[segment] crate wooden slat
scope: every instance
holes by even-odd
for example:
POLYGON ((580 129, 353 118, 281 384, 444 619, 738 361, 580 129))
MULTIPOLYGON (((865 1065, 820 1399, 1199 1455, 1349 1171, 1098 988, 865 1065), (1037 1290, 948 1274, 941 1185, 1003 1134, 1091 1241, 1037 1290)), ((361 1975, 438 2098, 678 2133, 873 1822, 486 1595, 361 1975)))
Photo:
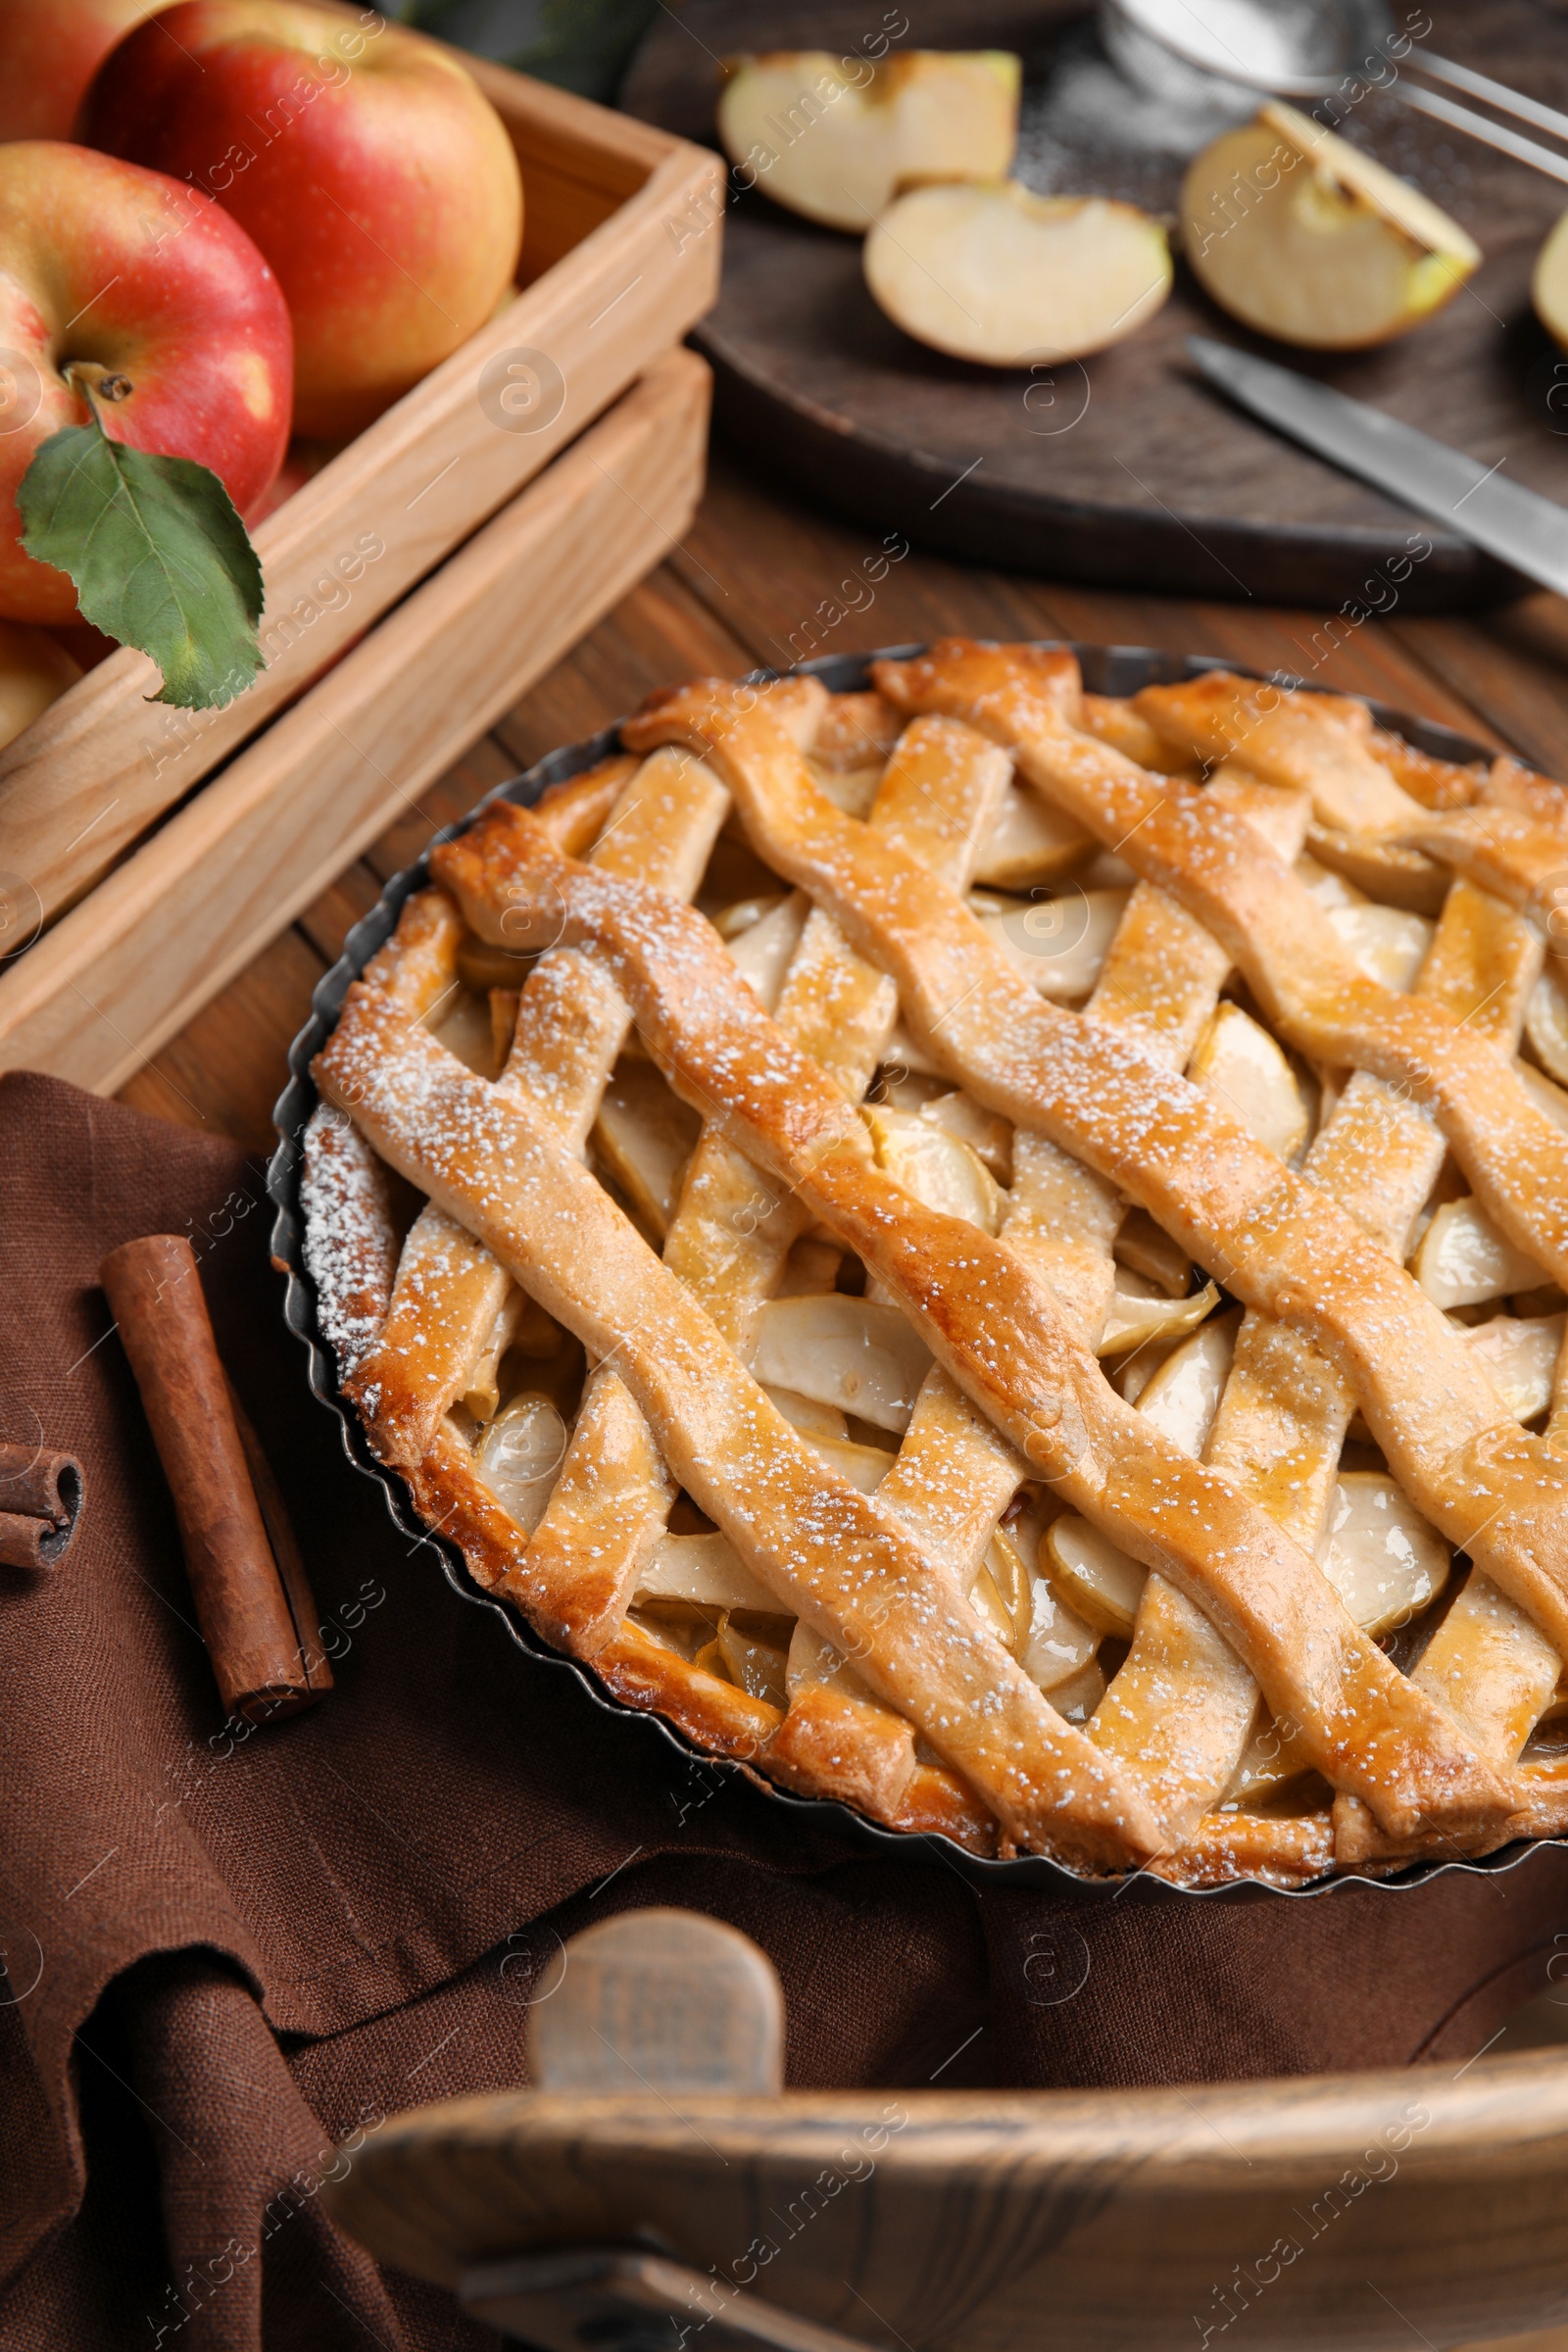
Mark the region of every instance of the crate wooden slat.
POLYGON ((95 890, 0 975, 0 1067, 40 1067, 95 1091, 110 1093, 247 963, 494 720, 613 606, 685 531, 702 489, 710 376, 703 361, 679 348, 655 363, 637 385, 95 890))
POLYGON ((144 656, 122 649, 93 670, 0 756, 0 875, 23 900, 34 891, 47 920, 84 895, 123 851, 301 691, 336 656, 546 466, 705 311, 717 288, 722 167, 709 152, 499 68, 465 59, 506 121, 523 167, 526 218, 520 293, 502 313, 341 453, 256 532, 266 577, 268 666, 256 684, 223 710, 190 714, 148 702, 159 676, 144 656), (518 350, 543 354, 562 376, 561 408, 532 430, 512 430, 480 397, 485 366, 518 350))

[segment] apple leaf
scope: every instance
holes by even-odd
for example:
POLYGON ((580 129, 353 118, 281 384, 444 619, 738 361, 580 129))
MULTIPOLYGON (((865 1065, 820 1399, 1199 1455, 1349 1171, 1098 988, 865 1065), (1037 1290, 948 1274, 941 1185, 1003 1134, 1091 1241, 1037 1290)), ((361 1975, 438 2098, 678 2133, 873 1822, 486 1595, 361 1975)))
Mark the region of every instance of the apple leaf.
POLYGON ((220 708, 249 686, 263 665, 256 628, 264 604, 262 569, 241 519, 217 474, 193 461, 145 453, 108 438, 94 414, 90 423, 60 429, 39 446, 16 494, 26 553, 68 574, 76 588, 81 616, 106 634, 148 655, 162 669, 164 684, 157 701, 192 709, 220 708))

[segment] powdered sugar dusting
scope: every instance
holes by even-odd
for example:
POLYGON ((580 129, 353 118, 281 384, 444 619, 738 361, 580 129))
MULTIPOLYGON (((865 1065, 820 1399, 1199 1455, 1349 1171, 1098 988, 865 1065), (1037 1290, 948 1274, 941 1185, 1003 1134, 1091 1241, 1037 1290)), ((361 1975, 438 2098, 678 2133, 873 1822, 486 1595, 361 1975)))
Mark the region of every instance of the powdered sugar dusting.
POLYGON ((300 1197, 305 1228, 303 1255, 315 1288, 318 1322, 334 1354, 340 1375, 346 1378, 375 1340, 390 1302, 397 1262, 397 1239, 391 1211, 388 1172, 368 1142, 340 1111, 322 1102, 313 1113, 305 1131, 300 1197))

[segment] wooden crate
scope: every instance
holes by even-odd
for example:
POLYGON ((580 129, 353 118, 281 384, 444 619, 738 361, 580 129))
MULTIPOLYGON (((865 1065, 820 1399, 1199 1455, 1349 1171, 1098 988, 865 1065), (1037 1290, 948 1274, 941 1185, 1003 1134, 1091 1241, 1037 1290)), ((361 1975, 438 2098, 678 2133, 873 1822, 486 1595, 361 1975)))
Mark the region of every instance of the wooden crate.
MULTIPOLYGON (((632 579, 659 558, 670 517, 693 486, 690 429, 707 383, 689 365, 661 372, 613 430, 616 464, 662 402, 678 461, 643 518, 622 499, 612 545, 585 552, 576 522, 546 548, 537 517, 562 513, 554 491, 531 509, 519 497, 685 333, 717 290, 723 172, 716 156, 640 123, 476 59, 464 59, 505 120, 522 165, 525 239, 515 300, 341 453, 255 532, 266 579, 265 672, 225 710, 191 713, 151 702, 159 675, 147 658, 123 648, 91 671, 0 755, 0 873, 17 938, 44 927, 44 939, 0 971, 0 1068, 25 1061, 110 1085, 106 1057, 74 1047, 57 1062, 37 1025, 37 960, 65 909, 94 907, 111 872, 122 912, 129 888, 116 862, 181 805, 182 841, 206 828, 214 880, 222 889, 221 822, 201 782, 249 742, 241 766, 253 777, 270 766, 263 745, 298 745, 270 759, 279 827, 292 822, 319 882, 374 833, 370 819, 341 827, 317 744, 352 674, 363 681, 395 659, 402 733, 377 728, 391 792, 429 772, 436 737, 449 759, 546 663, 520 652, 515 631, 544 629, 552 661, 590 623, 632 579), (509 530, 551 583, 542 599, 498 573, 497 597, 513 595, 512 637, 456 618, 474 582, 502 563, 509 530), (310 775, 289 770, 289 756, 311 760, 310 775), (471 537, 500 515, 500 537, 471 537)), ((189 970, 161 1008, 145 994, 119 1075, 198 1003, 189 970)), ((175 976, 163 952, 192 910, 146 905, 149 963, 175 976)), ((286 921, 301 900, 282 880, 273 918, 247 898, 248 955, 286 921)), ((180 866, 183 887, 205 901, 207 865, 180 866)), ((592 461, 580 459, 569 478, 589 496, 592 461)), ((144 847, 134 861, 150 880, 161 869, 144 847)))
POLYGON ((309 903, 664 555, 689 522, 702 487, 710 379, 705 362, 682 348, 666 353, 601 419, 27 951, 0 976, 0 1067, 38 1067, 99 1092, 113 1092, 309 903))

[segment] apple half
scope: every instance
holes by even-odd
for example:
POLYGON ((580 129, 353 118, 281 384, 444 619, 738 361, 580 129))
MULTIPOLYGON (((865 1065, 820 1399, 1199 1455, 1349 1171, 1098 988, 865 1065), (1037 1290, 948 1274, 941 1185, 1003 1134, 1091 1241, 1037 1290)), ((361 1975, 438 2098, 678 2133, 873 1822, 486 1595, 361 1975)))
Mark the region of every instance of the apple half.
POLYGON ((1171 287, 1172 266, 1165 232, 1158 222, 1129 204, 1099 197, 1040 196, 1015 181, 919 186, 899 197, 884 213, 866 239, 862 261, 869 289, 883 312, 914 339, 956 357, 995 367, 1012 368, 1083 358, 1126 337, 1162 307, 1171 287))
POLYGON ((1010 169, 1016 138, 1021 61, 1011 53, 912 51, 877 64, 816 50, 730 58, 716 116, 721 142, 739 175, 782 206, 823 224, 863 234, 904 179, 998 179, 1010 169))
POLYGON ((1221 308, 1250 328, 1302 348, 1351 351, 1384 343, 1420 323, 1448 302, 1481 262, 1480 249, 1461 227, 1420 192, 1316 122, 1282 102, 1270 101, 1251 123, 1224 134, 1194 159, 1184 183, 1180 205, 1184 253, 1204 289, 1221 308))

